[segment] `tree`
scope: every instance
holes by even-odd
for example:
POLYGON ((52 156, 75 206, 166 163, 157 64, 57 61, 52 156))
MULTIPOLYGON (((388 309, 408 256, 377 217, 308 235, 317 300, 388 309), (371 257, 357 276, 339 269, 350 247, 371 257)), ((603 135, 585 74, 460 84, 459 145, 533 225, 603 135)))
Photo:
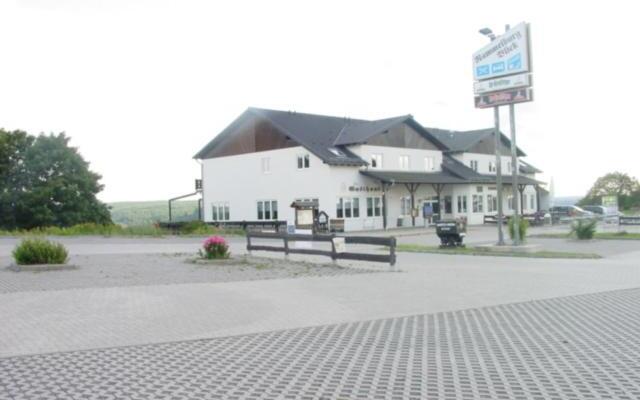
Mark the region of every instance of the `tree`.
POLYGON ((579 203, 580 205, 595 204, 601 204, 602 198, 604 196, 614 195, 618 197, 620 207, 624 209, 639 205, 636 200, 640 200, 640 184, 636 178, 632 177, 625 173, 617 172, 613 172, 598 178, 585 197, 579 203))
POLYGON ((99 182, 101 176, 89 170, 89 163, 85 161, 75 148, 69 146, 69 139, 64 133, 43 135, 34 138, 20 131, 8 132, 0 130, 0 165, 3 171, 0 175, 3 185, 0 207, 1 213, 0 226, 6 229, 23 228, 27 229, 46 226, 69 226, 80 223, 91 222, 103 224, 111 223, 110 214, 107 206, 95 197, 104 188, 99 182))
POLYGON ((22 191, 20 188, 24 186, 21 181, 25 178, 25 157, 27 149, 32 145, 34 138, 25 132, 16 130, 11 132, 0 129, 0 227, 8 228, 12 228, 16 226, 16 219, 15 206, 22 191))

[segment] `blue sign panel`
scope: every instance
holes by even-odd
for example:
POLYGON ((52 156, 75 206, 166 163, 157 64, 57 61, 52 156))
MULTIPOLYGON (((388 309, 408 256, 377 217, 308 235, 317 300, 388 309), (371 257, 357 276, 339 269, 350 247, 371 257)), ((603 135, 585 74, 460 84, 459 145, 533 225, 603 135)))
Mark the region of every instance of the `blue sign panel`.
POLYGON ((476 74, 477 76, 481 76, 488 75, 490 72, 490 66, 488 65, 479 65, 476 70, 476 74))
POLYGON ((508 59, 507 66, 508 70, 520 70, 522 67, 522 55, 519 53, 508 59))
POLYGON ((505 69, 505 63, 503 62, 496 62, 498 63, 493 63, 491 67, 491 71, 493 74, 503 72, 505 69))

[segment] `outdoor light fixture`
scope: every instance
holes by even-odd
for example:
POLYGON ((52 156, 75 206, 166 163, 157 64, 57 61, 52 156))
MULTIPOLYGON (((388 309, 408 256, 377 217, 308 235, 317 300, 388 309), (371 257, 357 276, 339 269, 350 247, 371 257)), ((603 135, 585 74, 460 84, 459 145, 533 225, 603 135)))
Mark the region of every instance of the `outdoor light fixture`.
POLYGON ((492 30, 488 28, 483 28, 479 30, 479 33, 489 37, 492 41, 496 39, 496 37, 492 30))

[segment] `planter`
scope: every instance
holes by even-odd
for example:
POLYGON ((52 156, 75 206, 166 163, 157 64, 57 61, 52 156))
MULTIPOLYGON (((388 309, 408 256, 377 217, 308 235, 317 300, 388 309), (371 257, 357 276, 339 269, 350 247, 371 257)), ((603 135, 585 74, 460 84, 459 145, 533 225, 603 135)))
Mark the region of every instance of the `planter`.
POLYGON ((20 265, 13 263, 7 268, 10 270, 16 272, 42 272, 47 271, 70 270, 77 269, 78 267, 74 265, 70 264, 38 264, 24 265, 20 265))

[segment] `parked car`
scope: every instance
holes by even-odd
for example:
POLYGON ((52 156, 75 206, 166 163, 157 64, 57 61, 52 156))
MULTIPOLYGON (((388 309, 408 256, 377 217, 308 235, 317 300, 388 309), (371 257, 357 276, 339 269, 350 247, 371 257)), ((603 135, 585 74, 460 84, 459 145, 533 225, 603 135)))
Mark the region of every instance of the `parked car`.
POLYGON ((592 218, 596 216, 593 212, 585 210, 577 206, 573 205, 571 206, 554 206, 549 209, 550 215, 551 213, 552 223, 556 223, 560 222, 564 220, 568 220, 576 218, 592 218))
POLYGON ((585 210, 592 212, 597 215, 599 216, 606 217, 614 217, 619 216, 620 212, 614 212, 606 207, 599 205, 588 205, 581 207, 585 210))

